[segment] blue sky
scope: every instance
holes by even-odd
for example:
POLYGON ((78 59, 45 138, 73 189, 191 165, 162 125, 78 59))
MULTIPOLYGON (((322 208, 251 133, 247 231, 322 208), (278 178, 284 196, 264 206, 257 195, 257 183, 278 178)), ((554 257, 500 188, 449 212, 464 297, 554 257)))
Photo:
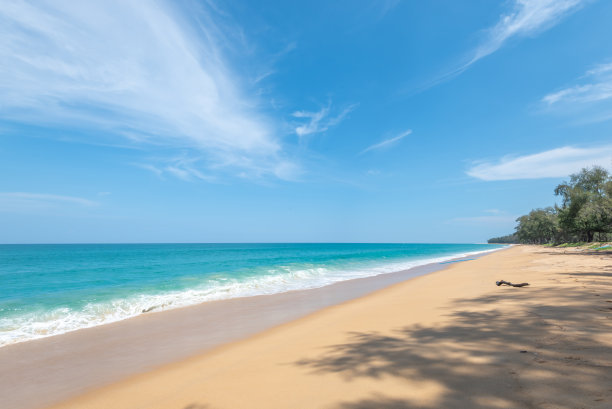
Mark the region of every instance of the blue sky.
POLYGON ((0 13, 0 243, 111 242, 478 242, 513 231, 516 217, 535 208, 554 204, 554 186, 579 168, 595 165, 612 168, 612 2, 600 0, 344 1, 279 2, 215 1, 3 1, 0 13))

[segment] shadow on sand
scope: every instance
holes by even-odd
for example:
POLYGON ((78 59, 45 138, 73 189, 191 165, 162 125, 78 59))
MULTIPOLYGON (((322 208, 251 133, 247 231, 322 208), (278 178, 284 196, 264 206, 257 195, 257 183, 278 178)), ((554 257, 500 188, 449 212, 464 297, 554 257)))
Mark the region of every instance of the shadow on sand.
MULTIPOLYGON (((612 298, 611 283, 597 284, 584 282, 579 285, 561 288, 557 286, 497 289, 491 284, 495 295, 480 298, 456 300, 449 325, 434 327, 411 326, 397 329, 391 333, 357 332, 347 334, 347 343, 330 346, 318 357, 299 360, 296 364, 308 368, 314 373, 334 373, 349 381, 359 378, 386 379, 393 377, 406 382, 406 393, 399 396, 372 395, 366 399, 340 403, 337 409, 454 408, 489 409, 500 408, 609 408, 612 403, 612 351, 609 336, 612 331, 612 311, 605 310, 612 298), (410 389, 425 382, 437 385, 435 396, 428 402, 416 399, 410 389)), ((596 276, 608 277, 607 273, 593 272, 596 276)))
MULTIPOLYGON (((612 283, 608 279, 612 274, 609 265, 588 272, 564 273, 542 279, 538 285, 524 288, 497 287, 491 282, 491 295, 469 299, 456 298, 449 310, 447 324, 428 327, 416 325, 397 328, 390 333, 368 332, 354 332, 346 334, 346 343, 328 346, 316 356, 302 359, 293 363, 314 374, 334 374, 349 382, 360 379, 385 380, 393 379, 395 384, 405 384, 405 388, 394 393, 375 392, 358 399, 349 397, 328 409, 493 409, 530 409, 611 408, 612 403, 612 283), (429 399, 422 399, 420 387, 429 389, 429 399), (547 279, 555 285, 546 285, 547 279)), ((210 409, 205 405, 193 404, 183 409, 210 409)), ((594 253, 609 258, 610 254, 594 253)))

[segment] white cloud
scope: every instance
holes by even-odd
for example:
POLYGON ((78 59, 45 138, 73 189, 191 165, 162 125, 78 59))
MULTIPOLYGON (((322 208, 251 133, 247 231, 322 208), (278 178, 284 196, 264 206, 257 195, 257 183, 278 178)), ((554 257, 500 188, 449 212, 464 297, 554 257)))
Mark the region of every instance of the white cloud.
POLYGON ((550 105, 551 105, 561 102, 586 103, 606 100, 612 98, 612 81, 608 82, 604 81, 597 83, 571 87, 545 96, 542 101, 550 105))
MULTIPOLYGON (((171 158, 150 160, 154 163, 132 163, 132 165, 150 172, 154 174, 162 180, 169 176, 185 181, 191 182, 199 180, 209 182, 222 182, 214 173, 215 169, 214 164, 208 174, 201 171, 203 158, 199 157, 192 157, 183 155, 171 158)), ((249 170, 236 173, 237 178, 256 180, 270 174, 281 180, 290 181, 298 181, 303 172, 301 166, 289 160, 279 160, 274 163, 274 167, 261 166, 247 157, 232 159, 228 158, 228 162, 232 160, 244 161, 243 166, 249 170)))
POLYGON ((464 61, 452 70, 422 86, 420 90, 428 88, 450 79, 462 73, 479 60, 497 51, 512 38, 531 36, 535 35, 555 25, 568 15, 576 11, 589 0, 512 0, 511 11, 501 15, 499 21, 493 26, 485 30, 483 38, 479 45, 469 52, 464 61))
POLYGON ((98 203, 84 198, 51 194, 46 194, 22 192, 0 192, 0 210, 4 211, 27 210, 53 207, 63 205, 74 205, 88 207, 99 205, 98 203))
POLYGON ((575 11, 586 2, 583 0, 515 0, 513 9, 510 13, 502 15, 498 23, 487 31, 486 39, 475 49, 473 56, 467 64, 467 67, 482 58, 495 52, 507 42, 510 38, 515 37, 527 36, 536 34, 553 26, 559 22, 562 18, 575 11))
POLYGON ((567 146, 529 155, 514 157, 505 157, 498 161, 477 164, 467 171, 468 175, 485 181, 563 177, 579 171, 583 168, 597 165, 609 168, 612 164, 612 144, 590 148, 579 148, 567 146))
POLYGON ((168 173, 176 177, 185 181, 201 180, 211 182, 215 180, 213 176, 206 174, 199 170, 198 165, 199 159, 185 156, 175 158, 160 171, 163 173, 168 173))
POLYGON ((612 63, 601 64, 587 71, 581 78, 581 83, 573 85, 549 94, 542 98, 542 102, 546 108, 564 113, 580 113, 583 120, 592 121, 600 121, 612 118, 612 63))
POLYGON ((376 150, 388 147, 394 144, 412 133, 412 130, 407 130, 396 136, 382 141, 378 143, 372 145, 363 150, 360 154, 363 154, 369 151, 376 150))
POLYGON ((200 180, 210 182, 217 181, 216 177, 212 175, 203 173, 200 168, 204 167, 201 165, 202 159, 188 156, 180 156, 161 160, 157 160, 155 164, 149 163, 133 163, 132 165, 151 172, 163 180, 168 175, 184 181, 193 181, 200 180))
POLYGON ((320 110, 315 112, 303 111, 297 111, 292 114, 293 118, 306 119, 308 121, 299 125, 295 129, 295 133, 300 137, 301 137, 311 134, 324 132, 329 129, 329 128, 338 124, 352 111, 357 107, 356 103, 345 108, 338 114, 330 118, 331 103, 324 107, 320 110))
POLYGON ((272 175, 278 163, 284 161, 280 142, 276 136, 273 122, 260 112, 258 101, 249 95, 241 81, 225 60, 221 50, 228 47, 228 38, 238 27, 222 27, 224 17, 212 7, 200 5, 192 24, 189 16, 182 16, 167 2, 106 0, 81 2, 63 0, 41 1, 5 1, 0 10, 0 115, 17 121, 63 127, 72 126, 123 135, 135 143, 153 142, 173 148, 187 148, 198 152, 217 168, 230 167, 244 169, 250 163, 272 175), (249 161, 236 160, 248 156, 249 161), (136 134, 139 140, 131 138, 136 134))
POLYGON ((612 62, 601 64, 600 64, 594 67, 594 68, 587 71, 586 76, 597 76, 603 74, 608 74, 608 75, 612 74, 612 62))
POLYGON ((511 39, 535 35, 552 27, 558 23, 565 17, 576 11, 590 0, 510 0, 511 10, 507 13, 501 15, 499 21, 493 26, 483 31, 483 38, 477 46, 468 53, 462 61, 456 64, 454 68, 418 87, 415 91, 419 92, 449 80, 464 72, 473 64, 498 50, 511 39))
POLYGON ((178 178, 186 181, 190 181, 194 179, 209 180, 203 173, 198 170, 194 168, 188 167, 166 166, 164 170, 178 178))

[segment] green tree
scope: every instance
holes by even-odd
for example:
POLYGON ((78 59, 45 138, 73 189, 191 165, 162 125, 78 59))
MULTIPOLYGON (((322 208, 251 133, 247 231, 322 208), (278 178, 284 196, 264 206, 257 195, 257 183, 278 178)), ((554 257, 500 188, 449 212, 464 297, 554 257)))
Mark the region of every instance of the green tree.
POLYGON ((537 244, 554 243, 559 235, 559 224, 557 214, 555 209, 551 207, 543 209, 537 209, 533 210, 527 215, 522 216, 517 219, 518 224, 516 228, 516 234, 520 242, 525 243, 537 244))
POLYGON ((510 244, 519 243, 519 239, 515 233, 503 236, 492 238, 488 240, 488 243, 495 244, 510 244))
POLYGON ((582 240, 591 242, 596 234, 612 232, 612 178, 606 169, 596 166, 590 169, 586 167, 579 172, 570 176, 570 181, 558 185, 555 190, 555 195, 562 197, 562 205, 557 208, 559 223, 565 234, 577 235, 582 240))

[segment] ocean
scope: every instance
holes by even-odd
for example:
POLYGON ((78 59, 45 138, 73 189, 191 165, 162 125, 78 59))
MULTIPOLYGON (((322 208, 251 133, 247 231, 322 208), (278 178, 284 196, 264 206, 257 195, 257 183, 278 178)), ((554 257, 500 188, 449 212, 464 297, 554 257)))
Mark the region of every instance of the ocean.
POLYGON ((42 245, 0 245, 0 346, 63 333, 129 318, 147 312, 165 310, 215 300, 269 294, 320 287, 341 281, 399 271, 430 263, 441 263, 451 259, 495 250, 505 246, 481 244, 82 244, 42 245))

